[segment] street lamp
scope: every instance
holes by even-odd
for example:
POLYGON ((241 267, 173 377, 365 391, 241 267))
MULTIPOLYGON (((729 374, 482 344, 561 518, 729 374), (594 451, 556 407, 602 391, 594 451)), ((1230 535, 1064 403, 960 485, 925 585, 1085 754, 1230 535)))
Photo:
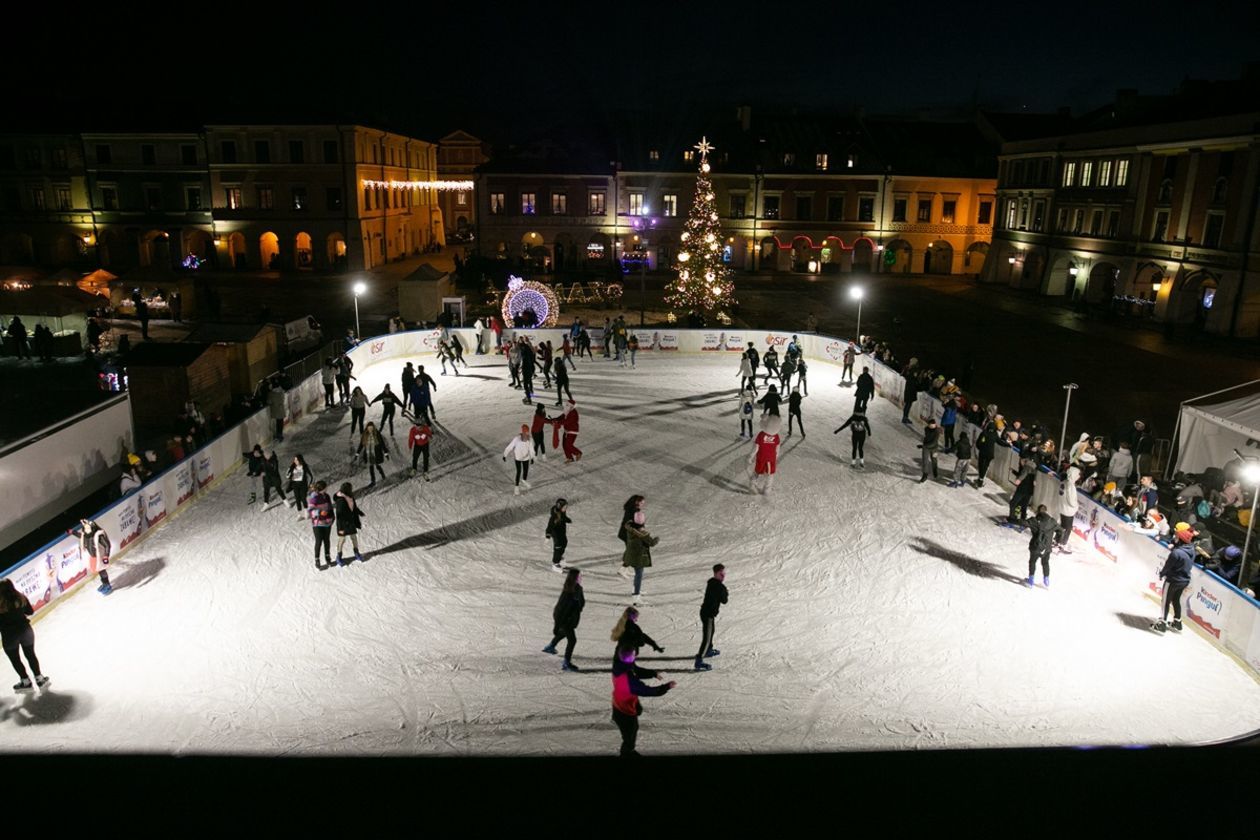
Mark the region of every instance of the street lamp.
POLYGON ((864 289, 860 286, 850 286, 849 293, 850 298, 856 301, 858 305, 856 335, 856 340, 861 343, 860 325, 862 300, 864 296, 864 289))
POLYGON ((361 331, 359 319, 359 309, 358 302, 359 296, 363 294, 367 288, 363 282, 356 282, 353 287, 354 297, 355 321, 355 328, 356 341, 361 340, 361 331))
POLYGON ((1064 446, 1066 442, 1066 432, 1071 395, 1073 391, 1079 388, 1079 385, 1075 383, 1068 383, 1062 387, 1067 393, 1066 403, 1062 429, 1059 446, 1060 461, 1062 461, 1062 455, 1064 451, 1064 446))
POLYGON ((1245 591, 1247 579, 1248 555, 1249 546, 1255 521, 1257 502, 1260 498, 1260 463, 1254 460, 1248 460, 1242 470, 1242 476, 1253 488, 1253 500, 1251 508, 1251 516, 1249 520, 1237 584, 1239 590, 1245 591))

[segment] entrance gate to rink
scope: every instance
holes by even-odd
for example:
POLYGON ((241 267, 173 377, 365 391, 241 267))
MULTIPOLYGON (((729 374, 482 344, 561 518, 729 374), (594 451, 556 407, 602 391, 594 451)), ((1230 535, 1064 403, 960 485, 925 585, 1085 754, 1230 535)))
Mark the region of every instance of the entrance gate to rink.
MULTIPOLYGON (((114 544, 116 558, 234 471, 253 444, 270 442, 273 429, 264 408, 95 516, 114 544)), ((1260 675, 1260 604, 1214 574, 1197 568, 1183 597, 1186 615, 1212 642, 1260 675)), ((698 353, 734 359, 751 343, 760 351, 798 341, 807 360, 839 366, 849 340, 821 335, 762 330, 630 329, 639 340, 639 353, 698 353)), ((1158 600, 1159 588, 1156 576, 1168 549, 1153 539, 1129 530, 1119 516, 1082 495, 1073 530, 1092 557, 1114 566, 1123 582, 1158 600)), ((74 592, 97 572, 91 557, 81 556, 77 538, 68 536, 50 543, 4 572, 30 599, 39 617, 51 605, 74 592)), ((434 329, 396 333, 366 339, 347 352, 357 367, 434 354, 444 331, 434 329)), ((287 391, 290 423, 324 405, 317 354, 311 364, 293 370, 304 376, 287 391)), ((901 407, 905 379, 882 363, 859 355, 854 368, 869 367, 876 384, 876 394, 901 407)), ((1011 470, 1018 457, 1018 450, 999 446, 989 474, 1009 491, 1011 470)), ((1044 468, 1036 475, 1034 502, 1054 507, 1060 477, 1044 468)), ((522 334, 534 342, 549 340, 559 346, 566 331, 561 329, 505 330, 505 340, 522 334)), ((922 421, 941 417, 941 402, 928 394, 920 394, 914 410, 922 421)), ((477 338, 471 328, 454 329, 470 348, 477 338)), ((589 329, 593 346, 602 343, 602 329, 589 329)), ((958 419, 959 432, 972 433, 966 419, 958 419)))

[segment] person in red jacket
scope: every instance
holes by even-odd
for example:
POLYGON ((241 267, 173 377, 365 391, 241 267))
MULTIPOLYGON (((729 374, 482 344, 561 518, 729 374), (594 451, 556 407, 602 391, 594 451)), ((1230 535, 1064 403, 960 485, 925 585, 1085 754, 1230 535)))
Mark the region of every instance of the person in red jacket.
POLYGON ((547 417, 545 406, 540 403, 536 406, 536 410, 533 416, 530 429, 532 437, 535 456, 541 461, 545 461, 546 454, 544 429, 548 422, 554 422, 547 417))
POLYGON ((755 450, 748 462, 755 468, 751 480, 751 490, 755 492, 757 488, 757 476, 765 476, 764 485, 761 492, 766 493, 770 491, 777 468, 777 453, 781 439, 779 434, 781 425, 779 416, 772 415, 767 417, 762 429, 755 438, 755 450))
POLYGON ((675 687, 677 683, 673 681, 657 686, 648 686, 642 680, 659 678, 659 672, 635 666, 636 650, 632 643, 619 645, 613 661, 612 674, 613 691, 612 696, 612 719, 622 734, 621 757, 638 757, 639 753, 635 750, 639 725, 638 718, 642 713, 641 696, 662 696, 675 687))
POLYGON ((576 447, 576 438, 579 432, 579 417, 574 400, 570 397, 566 412, 557 418, 563 430, 563 449, 567 463, 578 460, 582 457, 582 451, 576 447))
POLYGON ((408 438, 408 446, 412 453, 412 462, 410 474, 415 475, 418 461, 423 457, 423 481, 429 481, 429 447, 432 436, 432 431, 425 418, 419 417, 411 427, 408 438))

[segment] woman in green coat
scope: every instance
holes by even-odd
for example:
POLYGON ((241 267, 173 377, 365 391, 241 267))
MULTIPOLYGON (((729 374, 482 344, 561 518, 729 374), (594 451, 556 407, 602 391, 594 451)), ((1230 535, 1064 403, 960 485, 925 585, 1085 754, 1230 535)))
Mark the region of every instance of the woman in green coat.
POLYGON ((633 604, 641 603, 641 584, 644 569, 652 565, 650 548, 660 541, 646 530, 644 513, 640 510, 634 513, 632 520, 625 523, 626 546, 623 556, 623 566, 634 568, 634 581, 633 604))

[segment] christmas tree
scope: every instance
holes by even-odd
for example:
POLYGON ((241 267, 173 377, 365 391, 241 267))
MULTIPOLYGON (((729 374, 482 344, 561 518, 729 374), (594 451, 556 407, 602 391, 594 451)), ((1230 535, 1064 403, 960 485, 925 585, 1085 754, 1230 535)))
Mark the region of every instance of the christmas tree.
POLYGON ((681 243, 675 264, 676 276, 666 287, 666 301, 671 307, 688 312, 725 313, 736 303, 729 269, 723 260, 723 243, 713 188, 709 177, 710 165, 706 156, 715 148, 704 138, 694 147, 701 153, 694 197, 681 239, 681 243))

